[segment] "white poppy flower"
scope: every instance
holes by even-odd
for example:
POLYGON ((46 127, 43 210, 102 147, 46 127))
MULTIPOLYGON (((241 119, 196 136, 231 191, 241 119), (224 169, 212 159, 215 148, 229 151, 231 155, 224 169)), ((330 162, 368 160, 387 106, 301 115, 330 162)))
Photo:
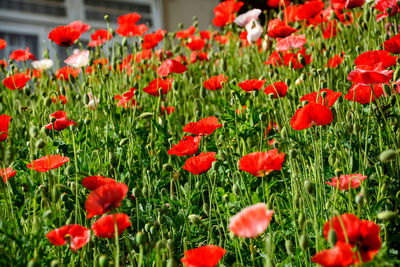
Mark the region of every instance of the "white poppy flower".
POLYGON ((258 18, 262 11, 259 9, 252 9, 243 14, 239 15, 234 21, 238 26, 243 27, 253 20, 258 20, 258 18))
POLYGON ((49 59, 44 59, 40 60, 34 61, 33 60, 32 65, 34 69, 44 71, 50 69, 53 65, 53 60, 49 59))
POLYGON ((262 34, 263 32, 263 28, 259 22, 257 21, 259 20, 251 20, 246 26, 247 34, 247 38, 248 42, 252 44, 255 43, 262 34))
POLYGON ((85 106, 89 109, 94 110, 96 109, 98 105, 100 100, 90 92, 88 92, 89 101, 87 105, 85 106))
POLYGON ((74 54, 65 60, 64 62, 70 66, 74 68, 81 68, 87 66, 89 61, 89 52, 90 51, 86 50, 75 54, 74 54))

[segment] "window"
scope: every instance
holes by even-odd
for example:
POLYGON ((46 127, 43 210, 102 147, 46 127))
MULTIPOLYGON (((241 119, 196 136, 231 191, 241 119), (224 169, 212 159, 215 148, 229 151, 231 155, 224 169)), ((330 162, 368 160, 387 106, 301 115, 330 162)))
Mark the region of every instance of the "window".
POLYGON ((24 49, 27 47, 29 47, 31 53, 33 53, 36 57, 38 50, 38 40, 37 36, 33 35, 19 34, 0 32, 0 38, 6 40, 8 46, 4 49, 0 50, 0 59, 4 58, 8 58, 9 56, 12 52, 13 51, 17 49, 24 49))
POLYGON ((28 13, 44 14, 65 17, 66 15, 66 8, 64 0, 0 0, 0 9, 4 9, 28 13))

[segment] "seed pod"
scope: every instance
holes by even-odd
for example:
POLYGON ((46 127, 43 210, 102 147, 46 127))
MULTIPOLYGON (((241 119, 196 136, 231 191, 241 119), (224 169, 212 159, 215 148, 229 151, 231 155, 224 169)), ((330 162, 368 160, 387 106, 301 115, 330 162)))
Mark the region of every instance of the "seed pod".
POLYGON ((303 233, 300 237, 299 241, 300 247, 303 251, 307 250, 308 248, 309 242, 308 237, 306 233, 303 233))
POLYGON ((145 236, 143 232, 137 232, 136 237, 136 242, 140 245, 144 245, 144 244, 146 240, 145 241, 145 236))
POLYGON ((29 131, 31 138, 35 138, 37 137, 39 133, 39 129, 35 126, 31 126, 29 130, 29 131))
POLYGON ((294 246, 292 242, 291 243, 291 239, 290 241, 289 239, 285 241, 285 246, 286 250, 289 255, 293 255, 294 250, 294 246))
POLYGON ((397 151, 396 151, 392 149, 387 149, 389 150, 386 150, 380 153, 379 158, 382 162, 386 162, 394 159, 397 155, 398 154, 397 151))
POLYGON ((333 229, 331 229, 328 233, 328 241, 332 248, 333 247, 334 247, 336 243, 338 238, 337 237, 336 231, 333 229))
POLYGON ((378 219, 386 222, 389 221, 391 221, 398 217, 398 214, 396 212, 390 211, 384 211, 379 213, 378 212, 377 217, 378 219))
POLYGON ((311 195, 314 195, 315 191, 315 188, 313 183, 309 180, 305 180, 304 182, 304 186, 307 193, 311 195))

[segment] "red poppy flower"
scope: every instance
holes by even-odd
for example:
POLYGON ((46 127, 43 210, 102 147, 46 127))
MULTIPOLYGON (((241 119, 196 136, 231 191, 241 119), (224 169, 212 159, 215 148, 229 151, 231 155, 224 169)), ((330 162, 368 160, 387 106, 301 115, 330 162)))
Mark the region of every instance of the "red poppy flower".
POLYGON ((268 95, 272 93, 274 98, 283 97, 286 95, 288 87, 285 82, 281 81, 277 82, 274 83, 274 84, 266 86, 264 89, 264 93, 268 95))
POLYGON ((84 227, 77 224, 73 224, 71 225, 66 225, 60 228, 55 229, 46 234, 46 236, 53 245, 60 246, 69 243, 70 249, 74 251, 79 249, 89 242, 90 238, 90 229, 84 227))
POLYGON ((10 54, 9 59, 15 60, 18 61, 35 60, 36 60, 35 56, 30 52, 29 51, 29 47, 25 47, 27 48, 24 50, 19 50, 21 49, 15 50, 10 54))
POLYGON ((166 32, 165 30, 159 29, 158 28, 157 32, 144 35, 143 41, 142 48, 147 49, 151 49, 157 46, 159 42, 163 39, 166 32))
POLYGON ((16 74, 9 76, 3 80, 3 84, 9 89, 11 90, 22 89, 30 79, 29 75, 27 75, 24 73, 16 73, 16 74))
POLYGON ((173 81, 173 78, 167 78, 164 80, 161 78, 157 78, 153 80, 152 80, 147 87, 143 88, 143 91, 153 96, 159 96, 161 90, 161 94, 166 94, 171 90, 173 81))
POLYGON ((106 41, 111 39, 112 37, 112 35, 108 30, 104 29, 99 29, 91 35, 91 40, 88 44, 89 47, 94 47, 99 46, 105 43, 106 41))
MULTIPOLYGON (((353 83, 352 87, 349 89, 349 93, 346 94, 344 98, 348 100, 357 102, 361 104, 365 104, 370 103, 371 99, 371 92, 372 94, 371 86, 367 85, 353 83)), ((384 94, 382 84, 374 84, 373 87, 372 101, 375 102, 377 97, 378 98, 384 94)))
POLYGON ((8 133, 9 123, 12 117, 4 114, 2 115, 0 115, 0 142, 5 141, 7 139, 8 133))
POLYGON ((66 96, 60 95, 57 97, 51 97, 53 103, 55 103, 59 102, 64 105, 65 104, 66 104, 68 100, 66 96))
POLYGON ((228 43, 229 39, 232 34, 233 33, 229 32, 225 35, 216 34, 214 37, 214 40, 218 42, 222 45, 224 45, 228 43))
POLYGON ((300 48, 307 42, 307 38, 306 40, 305 35, 298 35, 296 36, 289 36, 280 40, 276 43, 276 50, 279 51, 289 50, 294 49, 300 48))
POLYGON ((392 79, 393 75, 393 70, 377 70, 379 69, 372 70, 355 69, 355 70, 350 72, 347 77, 347 80, 357 83, 361 84, 370 85, 380 83, 386 83, 390 81, 392 79))
POLYGON ((300 101, 306 101, 306 100, 310 103, 319 103, 325 105, 329 107, 332 107, 336 101, 341 95, 343 93, 339 92, 335 92, 329 89, 321 89, 317 92, 315 92, 308 94, 307 94, 300 98, 300 101), (325 98, 321 96, 321 92, 326 92, 326 94, 325 98))
POLYGON ((198 60, 203 61, 209 61, 208 55, 207 52, 196 51, 192 51, 191 55, 190 56, 190 62, 193 63, 197 62, 198 60))
POLYGON ((78 76, 81 71, 81 69, 76 69, 72 67, 68 66, 64 66, 66 67, 60 68, 61 69, 57 70, 56 75, 57 79, 68 81, 69 81, 70 77, 75 78, 78 76))
POLYGON ((71 46, 80 36, 81 34, 70 26, 59 26, 54 29, 49 33, 48 38, 53 41, 58 45, 62 46, 67 47, 71 46))
POLYGON ((359 174, 345 175, 341 175, 338 180, 338 177, 334 177, 330 179, 333 181, 327 181, 326 184, 329 185, 333 186, 337 188, 342 191, 349 190, 350 188, 355 189, 357 188, 362 184, 360 183, 368 177, 363 175, 358 173, 359 174))
POLYGON ((80 36, 91 29, 91 26, 87 24, 81 23, 83 22, 79 20, 69 23, 68 26, 70 27, 74 30, 80 33, 80 36))
POLYGON ((88 213, 87 218, 91 218, 97 215, 101 215, 110 211, 115 208, 119 207, 121 204, 121 202, 125 197, 128 191, 128 186, 123 183, 112 183, 110 184, 106 184, 99 187, 90 193, 87 199, 85 204, 85 208, 88 213))
POLYGON ((273 51, 266 62, 263 64, 268 65, 276 66, 284 64, 283 63, 281 56, 278 51, 273 51))
POLYGON ((7 42, 3 39, 0 38, 0 49, 4 49, 7 45, 7 42))
POLYGON ((399 54, 400 52, 400 33, 396 35, 384 42, 384 49, 389 52, 395 54, 399 54))
POLYGON ((285 153, 278 153, 278 149, 273 149, 266 152, 254 152, 244 156, 239 160, 239 169, 246 172, 250 173, 255 176, 260 177, 266 176, 273 171, 277 171, 281 170, 283 161, 285 160, 285 153))
POLYGON ((287 6, 291 3, 290 2, 289 0, 267 0, 267 5, 271 8, 276 8, 276 9, 280 7, 278 6, 287 6))
POLYGON ((98 175, 93 176, 87 177, 82 180, 82 185, 89 190, 93 191, 94 190, 103 185, 108 184, 115 184, 116 182, 114 179, 105 177, 98 175))
POLYGON ((283 10, 284 16, 284 21, 288 23, 297 21, 299 20, 297 16, 301 7, 302 6, 294 5, 289 5, 283 10))
POLYGON ((311 63, 312 60, 311 55, 307 55, 306 53, 306 49, 305 48, 301 48, 296 54, 292 53, 288 53, 284 54, 283 59, 284 62, 283 63, 287 66, 291 66, 292 63, 292 69, 302 68, 304 67, 299 61, 298 59, 300 54, 304 57, 306 65, 311 63))
POLYGON ((131 226, 128 215, 121 213, 116 213, 118 214, 113 214, 105 216, 99 219, 93 224, 91 228, 96 236, 102 238, 114 238, 115 236, 115 220, 117 225, 118 231, 118 236, 122 234, 127 228, 131 226))
POLYGON ((204 31, 199 31, 200 37, 203 39, 210 40, 213 33, 212 33, 208 30, 202 30, 204 31))
POLYGON ((295 28, 291 27, 284 22, 279 19, 273 19, 268 22, 268 29, 267 27, 268 32, 267 35, 273 38, 284 38, 288 36, 297 31, 295 28))
POLYGON ((41 70, 31 69, 27 69, 26 72, 27 76, 28 75, 32 78, 34 77, 38 79, 41 77, 42 73, 42 71, 41 70))
POLYGON ((188 48, 193 51, 197 51, 203 49, 205 45, 205 41, 202 38, 194 36, 190 42, 187 45, 188 48))
POLYGON ((327 125, 331 123, 333 119, 333 115, 330 109, 326 106, 321 104, 315 103, 309 103, 302 107, 297 110, 296 111, 290 122, 293 129, 300 130, 319 125, 327 125))
POLYGON ((131 13, 124 15, 122 15, 118 17, 118 23, 119 25, 126 24, 135 24, 139 21, 141 17, 138 13, 134 12, 135 13, 131 13))
POLYGON ((212 162, 216 161, 215 154, 217 153, 213 152, 208 152, 206 153, 201 153, 197 156, 192 157, 186 160, 185 164, 182 168, 190 172, 195 175, 198 175, 203 173, 207 171, 211 168, 212 164, 212 162))
POLYGON ((69 126, 73 125, 77 126, 76 122, 75 122, 72 120, 67 119, 67 115, 66 112, 62 111, 58 111, 50 115, 50 119, 51 121, 53 117, 54 118, 56 119, 54 123, 50 123, 44 127, 48 128, 46 129, 53 129, 59 131, 63 130, 69 126))
POLYGON ((377 1, 376 2, 375 9, 376 9, 380 11, 384 13, 382 13, 377 15, 376 20, 379 21, 384 18, 388 16, 393 16, 399 13, 400 9, 398 5, 396 0, 379 0, 377 1))
POLYGON ((172 145, 172 148, 168 150, 168 154, 171 155, 183 156, 187 155, 191 155, 195 154, 198 150, 201 139, 201 136, 195 136, 197 137, 190 136, 186 136, 182 138, 182 140, 176 145, 172 145))
POLYGON ((189 123, 183 128, 183 132, 191 133, 195 135, 204 136, 212 134, 217 128, 222 127, 222 124, 219 124, 218 118, 214 117, 210 116, 212 117, 207 117, 202 119, 197 122, 193 122, 189 123))
POLYGON ((336 20, 333 20, 329 22, 327 27, 323 30, 323 38, 328 39, 336 36, 338 31, 339 31, 338 25, 336 20))
POLYGON ((302 5, 300 5, 300 6, 297 13, 297 18, 300 20, 306 19, 314 17, 320 13, 323 9, 325 5, 325 3, 321 1, 307 1, 302 5))
POLYGON ((162 106, 161 107, 161 115, 165 115, 165 110, 166 111, 166 115, 167 113, 169 115, 175 111, 175 107, 169 106, 166 107, 162 106))
POLYGON ((244 4, 242 1, 231 0, 227 0, 217 5, 214 9, 215 18, 213 19, 213 23, 215 26, 222 27, 229 23, 232 23, 236 17, 236 14, 244 4))
POLYGON ((371 221, 363 220, 362 221, 356 216, 352 214, 341 214, 343 215, 336 216, 329 221, 325 223, 323 231, 325 237, 328 241, 328 234, 331 229, 335 230, 337 238, 337 242, 348 242, 352 247, 356 247, 358 251, 355 254, 356 258, 355 263, 360 261, 358 254, 361 254, 361 259, 363 263, 370 261, 378 252, 381 246, 380 229, 378 225, 371 221))
POLYGON ((27 168, 40 172, 44 173, 50 171, 50 170, 58 168, 70 160, 68 157, 66 157, 59 155, 48 155, 35 160, 30 163, 32 164, 27 164, 27 168))
POLYGON ((16 175, 16 171, 15 171, 11 168, 3 168, 5 169, 0 169, 0 175, 3 179, 4 183, 6 183, 8 179, 16 175))
POLYGON ((194 34, 196 30, 197 29, 193 26, 188 27, 190 28, 180 31, 176 32, 176 38, 179 39, 184 39, 188 38, 194 34))
POLYGON ((232 217, 230 219, 229 229, 237 236, 247 238, 253 238, 264 232, 268 226, 273 215, 274 211, 267 209, 267 205, 264 203, 259 203, 254 205, 247 207, 232 217))
POLYGON ((324 250, 319 252, 312 257, 312 262, 316 263, 325 267, 339 267, 352 265, 354 263, 352 247, 348 243, 342 242, 337 242, 335 246, 331 249, 324 250))
POLYGON ((220 247, 212 245, 208 245, 194 249, 191 249, 184 252, 184 257, 180 261, 187 267, 215 267, 221 259, 225 254, 226 250, 220 247))
POLYGON ((358 69, 369 70, 377 69, 380 70, 387 69, 388 67, 396 65, 397 61, 395 56, 390 55, 388 51, 382 50, 377 50, 375 51, 368 51, 361 54, 355 59, 354 63, 358 69))
POLYGON ((365 2, 365 0, 346 0, 345 7, 346 9, 350 9, 363 6, 363 5, 365 2))
POLYGON ((331 68, 335 68, 340 64, 341 64, 344 58, 344 54, 342 51, 342 54, 335 55, 331 58, 328 61, 328 62, 327 66, 331 68))
POLYGON ((255 79, 249 79, 251 80, 247 80, 240 83, 238 85, 240 88, 247 92, 250 92, 256 90, 260 90, 263 86, 264 85, 266 80, 265 79, 261 80, 255 79))
POLYGON ((134 94, 134 93, 136 89, 132 87, 131 89, 130 87, 130 91, 126 92, 122 95, 117 95, 113 98, 116 100, 119 100, 117 104, 117 108, 118 107, 122 105, 124 108, 128 108, 128 106, 132 108, 136 105, 136 102, 134 98, 133 100, 134 94), (131 103, 128 102, 132 101, 131 102, 131 103))
POLYGON ((127 37, 138 36, 142 36, 148 29, 148 27, 144 24, 134 25, 136 24, 122 24, 116 29, 116 33, 117 33, 122 36, 127 37))
POLYGON ((214 76, 205 81, 203 84, 206 89, 214 91, 222 88, 222 84, 227 82, 228 78, 228 77, 222 74, 220 75, 214 76))
POLYGON ((157 74, 162 77, 166 77, 167 76, 171 73, 182 73, 186 71, 187 69, 188 68, 179 62, 173 59, 168 59, 164 61, 157 70, 157 74))

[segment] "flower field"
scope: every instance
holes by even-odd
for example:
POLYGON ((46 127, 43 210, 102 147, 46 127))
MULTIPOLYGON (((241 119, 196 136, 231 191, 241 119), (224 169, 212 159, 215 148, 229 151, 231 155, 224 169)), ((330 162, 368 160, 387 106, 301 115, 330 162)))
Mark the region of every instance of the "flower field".
MULTIPOLYGON (((77 21, 55 27, 48 35, 48 48, 36 56, 23 46, 0 63, 0 266, 185 266, 189 267, 234 266, 399 266, 400 232, 399 226, 400 164, 400 65, 399 3, 394 0, 367 2, 356 0, 307 1, 300 3, 266 0, 265 10, 248 8, 242 1, 226 0, 214 7, 214 29, 199 29, 196 17, 192 25, 177 32, 149 32, 147 25, 139 24, 140 14, 132 13, 118 17, 118 29, 112 29, 106 14, 103 29, 91 29, 90 25, 77 21), (68 58, 50 58, 49 53, 60 48, 67 50, 68 58), (91 31, 91 39, 87 46, 82 44, 80 36, 91 31)), ((0 38, 0 50, 8 45, 0 38)))

